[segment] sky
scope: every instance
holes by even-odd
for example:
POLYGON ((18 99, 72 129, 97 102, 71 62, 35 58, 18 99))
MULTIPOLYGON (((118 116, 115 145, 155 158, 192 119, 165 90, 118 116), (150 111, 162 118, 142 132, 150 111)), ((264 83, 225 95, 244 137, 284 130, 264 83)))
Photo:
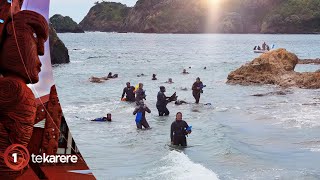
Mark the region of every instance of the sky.
MULTIPOLYGON (((92 6, 94 6, 94 3, 98 1, 101 2, 101 0, 51 0, 50 9, 50 17, 54 15, 55 14, 60 14, 64 16, 69 16, 75 21, 78 23, 82 20, 89 11, 92 6)), ((106 0, 104 1, 108 1, 119 2, 125 4, 128 6, 134 6, 137 0, 106 0)))

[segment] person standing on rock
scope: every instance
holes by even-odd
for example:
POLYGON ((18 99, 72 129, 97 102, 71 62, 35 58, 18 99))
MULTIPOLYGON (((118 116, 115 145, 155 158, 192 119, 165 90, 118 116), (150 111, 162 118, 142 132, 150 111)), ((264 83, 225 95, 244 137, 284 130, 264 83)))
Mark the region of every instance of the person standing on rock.
POLYGON ((192 89, 193 97, 194 97, 196 101, 195 103, 198 104, 200 100, 200 94, 203 93, 203 90, 202 90, 204 86, 202 82, 201 82, 199 77, 196 78, 196 83, 195 81, 192 87, 192 89))

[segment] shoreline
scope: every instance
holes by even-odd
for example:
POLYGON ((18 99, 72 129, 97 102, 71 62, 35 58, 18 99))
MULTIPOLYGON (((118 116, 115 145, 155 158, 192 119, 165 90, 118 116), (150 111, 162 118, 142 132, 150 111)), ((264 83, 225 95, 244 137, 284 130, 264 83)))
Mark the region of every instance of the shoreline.
MULTIPOLYGON (((91 31, 93 30, 87 31, 86 30, 83 32, 88 33, 94 32, 109 33, 126 34, 191 34, 189 35, 198 34, 227 34, 244 35, 250 35, 248 34, 257 35, 319 35, 320 33, 320 32, 314 32, 296 33, 263 33, 255 32, 237 33, 230 33, 212 32, 141 32, 123 31, 102 31, 96 30, 98 31, 91 31)), ((67 32, 62 32, 65 33, 69 33, 67 32)), ((68 32, 71 33, 73 32, 68 32)))

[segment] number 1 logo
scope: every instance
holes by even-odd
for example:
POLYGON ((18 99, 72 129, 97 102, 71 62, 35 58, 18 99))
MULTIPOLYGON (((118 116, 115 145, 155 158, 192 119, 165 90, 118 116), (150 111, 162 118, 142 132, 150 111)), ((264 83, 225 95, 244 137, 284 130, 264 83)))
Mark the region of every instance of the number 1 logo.
POLYGON ((18 144, 13 144, 7 148, 4 153, 4 161, 7 166, 11 169, 17 171, 24 169, 28 164, 30 159, 30 156, 28 151, 26 147, 22 145, 18 144))

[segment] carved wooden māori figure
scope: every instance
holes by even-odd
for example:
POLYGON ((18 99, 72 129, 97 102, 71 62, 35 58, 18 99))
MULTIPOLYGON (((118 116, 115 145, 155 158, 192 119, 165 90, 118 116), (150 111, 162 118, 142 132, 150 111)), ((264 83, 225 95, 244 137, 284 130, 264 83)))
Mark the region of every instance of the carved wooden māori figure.
MULTIPOLYGON (((20 144, 27 147, 33 131, 33 127, 36 116, 37 106, 36 108, 35 96, 27 84, 33 84, 39 82, 39 73, 41 70, 41 64, 38 55, 44 55, 44 43, 48 37, 48 25, 46 19, 38 13, 31 11, 18 11, 6 24, 3 33, 0 33, 1 37, 0 52, 0 73, 2 77, 0 75, 0 151, 4 152, 7 147, 13 144, 20 144)), ((13 177, 21 172, 16 172, 10 169, 4 164, 3 157, 0 153, 0 177, 5 174, 13 177)))

